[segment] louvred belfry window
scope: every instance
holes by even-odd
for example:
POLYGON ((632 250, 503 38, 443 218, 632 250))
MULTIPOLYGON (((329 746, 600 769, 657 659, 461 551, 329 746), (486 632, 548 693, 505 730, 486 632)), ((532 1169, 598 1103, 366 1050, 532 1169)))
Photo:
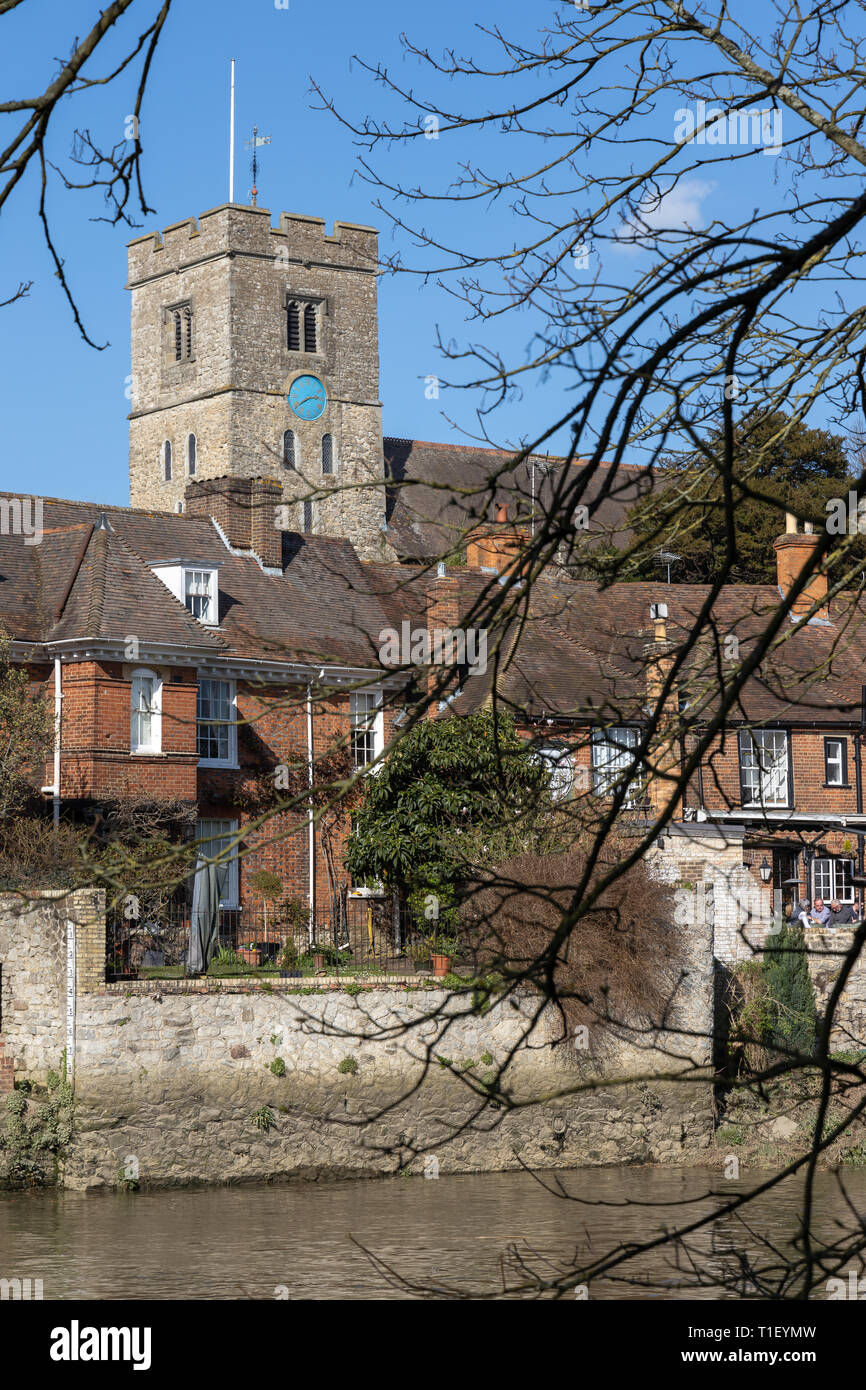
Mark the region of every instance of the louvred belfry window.
POLYGON ((297 302, 290 302, 287 308, 287 342, 288 350, 295 352, 300 351, 300 309, 297 302))
POLYGON ((317 313, 315 304, 306 304, 304 312, 304 350, 308 353, 317 353, 317 313))

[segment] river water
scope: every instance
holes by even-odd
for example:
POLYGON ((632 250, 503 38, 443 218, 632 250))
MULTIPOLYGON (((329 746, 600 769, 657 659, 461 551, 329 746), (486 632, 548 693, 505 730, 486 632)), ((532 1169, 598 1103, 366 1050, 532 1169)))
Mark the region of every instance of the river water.
MULTIPOLYGON (((529 1271, 545 1275, 633 1240, 645 1240, 719 1207, 770 1174, 749 1174, 749 1183, 726 1181, 719 1169, 597 1168, 544 1176, 547 1185, 560 1180, 570 1200, 545 1190, 531 1175, 518 1173, 312 1184, 291 1184, 86 1195, 50 1190, 0 1194, 0 1278, 42 1279, 44 1299, 344 1299, 447 1298, 457 1291, 495 1299, 503 1284, 521 1284, 529 1271)), ((732 1250, 748 1246, 758 1263, 776 1264, 797 1234, 800 1187, 798 1180, 787 1180, 751 1213, 749 1232, 731 1215, 690 1239, 688 1253, 654 1251, 640 1255, 607 1278, 593 1278, 587 1292, 591 1298, 719 1298, 719 1289, 693 1286, 720 1268, 732 1250), (782 1253, 768 1253, 767 1240, 782 1253)), ((827 1239, 838 1233, 837 1221, 853 1222, 837 1177, 821 1172, 816 1190, 816 1228, 827 1239)), ((854 1212, 866 1216, 866 1170, 848 1170, 842 1180, 854 1212)))

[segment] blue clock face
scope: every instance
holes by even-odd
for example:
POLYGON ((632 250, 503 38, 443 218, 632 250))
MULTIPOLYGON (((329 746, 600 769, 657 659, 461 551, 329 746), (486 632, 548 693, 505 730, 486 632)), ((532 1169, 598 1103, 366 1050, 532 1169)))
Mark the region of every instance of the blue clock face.
POLYGON ((288 394, 288 401, 295 414, 303 420, 312 421, 318 419, 323 413, 327 404, 327 395, 323 383, 314 375, 302 375, 293 382, 288 394))

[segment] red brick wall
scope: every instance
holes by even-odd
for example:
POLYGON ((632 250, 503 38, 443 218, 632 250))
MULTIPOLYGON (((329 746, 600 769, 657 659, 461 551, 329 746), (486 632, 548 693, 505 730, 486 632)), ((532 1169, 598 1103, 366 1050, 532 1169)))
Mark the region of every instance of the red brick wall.
MULTIPOLYGON (((196 797, 196 672, 179 669, 165 670, 162 693, 162 755, 131 755, 130 750, 130 713, 131 683, 120 664, 83 662, 63 666, 61 793, 64 798, 113 797, 127 795, 191 799, 196 797)), ((53 700, 53 682, 46 687, 46 698, 53 700)), ((49 762, 45 784, 51 780, 51 766, 49 762)))

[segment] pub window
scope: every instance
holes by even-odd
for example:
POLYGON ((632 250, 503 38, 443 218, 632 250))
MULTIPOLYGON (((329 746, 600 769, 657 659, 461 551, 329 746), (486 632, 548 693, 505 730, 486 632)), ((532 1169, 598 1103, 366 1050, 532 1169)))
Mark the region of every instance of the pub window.
POLYGON ((827 786, 844 786, 848 785, 847 764, 847 739, 825 738, 824 743, 825 765, 825 782, 827 786))
POLYGON ((758 729, 741 731, 739 735, 739 750, 741 801, 743 807, 787 807, 793 805, 793 792, 787 731, 758 729))

